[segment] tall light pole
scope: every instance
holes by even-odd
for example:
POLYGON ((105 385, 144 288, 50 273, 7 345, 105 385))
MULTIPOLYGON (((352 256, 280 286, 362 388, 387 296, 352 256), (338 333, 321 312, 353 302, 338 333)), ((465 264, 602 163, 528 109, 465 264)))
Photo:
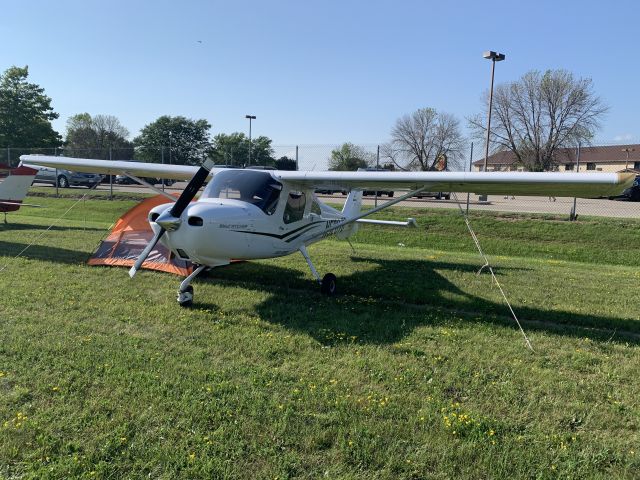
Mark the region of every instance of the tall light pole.
POLYGON ((505 59, 505 54, 497 53, 493 51, 487 51, 483 53, 483 58, 492 60, 491 80, 489 102, 489 107, 487 123, 487 127, 485 148, 484 171, 487 172, 488 154, 489 150, 490 134, 491 120, 492 110, 493 92, 494 80, 495 64, 497 61, 501 61, 505 59))
POLYGON ((635 149, 633 148, 628 148, 628 147, 621 150, 624 152, 626 152, 626 159, 625 170, 628 169, 629 159, 629 153, 635 151, 635 149))
POLYGON ((171 153, 172 147, 172 131, 169 131, 169 164, 173 163, 172 162, 172 151, 171 153))
POLYGON ((256 115, 245 115, 245 118, 249 119, 249 159, 248 164, 250 167, 251 163, 251 150, 252 146, 251 137, 251 132, 252 120, 256 119, 256 115))

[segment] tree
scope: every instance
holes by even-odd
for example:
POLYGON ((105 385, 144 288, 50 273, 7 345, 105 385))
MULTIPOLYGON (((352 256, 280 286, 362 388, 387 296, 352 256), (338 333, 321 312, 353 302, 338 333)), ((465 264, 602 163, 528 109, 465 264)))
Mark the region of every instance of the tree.
POLYGON ((340 171, 354 171, 360 168, 365 168, 373 164, 373 154, 365 150, 361 147, 357 146, 350 142, 346 142, 339 147, 331 151, 331 155, 329 161, 329 170, 340 171))
POLYGON ((434 108, 422 108, 397 120, 391 134, 391 142, 382 147, 383 156, 402 169, 427 171, 440 169, 444 158, 450 165, 454 165, 461 158, 465 142, 460 130, 459 122, 453 115, 446 113, 438 113, 434 108))
POLYGON ((171 117, 164 115, 144 127, 139 136, 134 139, 134 144, 137 148, 136 156, 145 161, 160 163, 162 161, 176 164, 197 165, 211 152, 211 144, 209 136, 210 125, 205 119, 197 120, 188 119, 182 116, 171 117))
POLYGON ((14 66, 7 69, 0 77, 0 145, 4 147, 25 147, 29 148, 56 147, 61 145, 61 136, 52 128, 51 121, 58 118, 58 114, 54 112, 51 106, 51 98, 45 95, 43 88, 36 84, 27 82, 28 72, 28 65, 22 68, 14 66))
POLYGON ((293 171, 297 170, 297 164, 295 159, 292 159, 286 156, 283 156, 275 161, 275 168, 279 170, 289 170, 293 171))
MULTIPOLYGON (((249 140, 244 133, 235 132, 230 134, 219 134, 215 136, 213 140, 212 157, 216 163, 237 166, 249 165, 249 140)), ((276 163, 273 157, 274 152, 271 146, 272 140, 265 136, 261 136, 251 140, 251 165, 272 166, 276 163)))
MULTIPOLYGON (((493 152, 507 150, 514 154, 518 162, 528 170, 535 171, 550 170, 556 162, 555 157, 561 148, 576 146, 579 143, 588 143, 600 125, 600 121, 608 108, 593 92, 591 79, 575 78, 572 73, 564 70, 548 70, 543 74, 537 71, 531 71, 523 75, 519 80, 497 86, 494 93, 490 143, 493 152)), ((486 108, 484 113, 477 115, 469 120, 470 127, 473 131, 476 138, 484 138, 486 134, 486 108)))
POLYGON ((115 158, 128 160, 133 158, 134 151, 132 142, 127 139, 129 132, 114 115, 98 115, 92 116, 87 113, 81 113, 68 118, 65 148, 65 155, 79 157, 103 159, 115 158))
POLYGON ((265 136, 260 136, 251 140, 251 165, 274 166, 275 162, 275 158, 273 156, 274 152, 271 146, 272 140, 265 136))

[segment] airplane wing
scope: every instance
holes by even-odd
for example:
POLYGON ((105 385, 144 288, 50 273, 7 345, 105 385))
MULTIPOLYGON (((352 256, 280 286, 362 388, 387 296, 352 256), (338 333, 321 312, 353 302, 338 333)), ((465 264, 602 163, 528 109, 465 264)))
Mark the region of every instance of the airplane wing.
MULTIPOLYGON (((635 174, 627 173, 504 172, 358 172, 270 171, 276 178, 300 188, 346 190, 356 189, 371 190, 422 190, 440 192, 469 192, 479 194, 558 196, 592 197, 617 195, 634 182, 635 174)), ((199 168, 195 166, 176 165, 123 161, 112 161, 37 155, 21 155, 22 164, 32 164, 83 172, 110 174, 120 174, 127 173, 138 176, 185 180, 190 180, 199 168)), ((214 174, 221 169, 213 169, 210 174, 214 174)))
POLYGON ((59 168, 78 172, 95 173, 116 175, 128 173, 140 177, 149 177, 180 180, 190 180, 198 170, 199 166, 175 165, 127 161, 118 161, 87 159, 58 156, 34 155, 21 155, 20 158, 22 165, 29 166, 44 166, 52 168, 59 168))
POLYGON ((593 197, 617 195, 632 184, 635 178, 634 173, 572 173, 550 172, 376 172, 330 172, 278 171, 273 173, 282 180, 301 187, 312 187, 318 189, 349 190, 353 189, 374 190, 422 190, 436 192, 467 192, 479 194, 516 194, 538 196, 560 196, 593 197))

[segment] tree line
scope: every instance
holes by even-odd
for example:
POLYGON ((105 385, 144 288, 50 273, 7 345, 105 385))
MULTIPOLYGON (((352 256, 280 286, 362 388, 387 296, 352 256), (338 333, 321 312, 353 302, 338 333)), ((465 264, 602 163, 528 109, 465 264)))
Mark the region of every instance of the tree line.
MULTIPOLYGON (((144 126, 139 135, 129 141, 130 133, 114 115, 79 113, 68 119, 64 138, 53 129, 51 121, 59 118, 42 86, 28 82, 28 66, 7 68, 0 78, 0 147, 59 148, 68 156, 103 159, 109 159, 117 152, 117 159, 196 165, 209 158, 222 165, 243 166, 249 163, 249 150, 252 165, 272 166, 279 169, 296 169, 296 160, 285 157, 275 158, 271 139, 263 135, 250 140, 243 133, 217 134, 211 138, 209 122, 203 119, 195 120, 180 116, 163 116, 144 126)), ((590 143, 608 108, 594 92, 591 79, 577 78, 565 70, 550 70, 545 72, 531 71, 514 81, 497 85, 494 92, 492 127, 490 134, 491 152, 509 151, 524 169, 534 171, 550 170, 555 163, 555 157, 560 149, 590 143)), ((461 132, 460 120, 451 114, 427 107, 403 116, 397 120, 390 134, 390 142, 381 145, 379 155, 348 142, 333 150, 329 159, 329 168, 333 170, 350 170, 377 165, 390 169, 430 171, 461 168, 468 141, 461 132)), ((488 100, 485 92, 482 111, 466 119, 472 139, 482 140, 485 136, 488 100)))

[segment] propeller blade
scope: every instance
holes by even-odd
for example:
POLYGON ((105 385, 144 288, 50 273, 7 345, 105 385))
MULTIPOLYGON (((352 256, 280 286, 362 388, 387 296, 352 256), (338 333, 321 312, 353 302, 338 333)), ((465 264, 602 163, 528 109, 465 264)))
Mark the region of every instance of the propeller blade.
POLYGON ((211 169, 214 165, 213 161, 207 160, 200 168, 192 178, 178 199, 174 204, 170 211, 171 215, 177 218, 179 218, 185 209, 195 196, 204 183, 211 169))
POLYGON ((130 277, 133 278, 144 262, 157 243, 165 232, 162 228, 147 245, 141 253, 132 267, 129 272, 130 277))
MULTIPOLYGON (((178 220, 183 212, 195 196, 204 183, 214 165, 214 161, 207 160, 196 173, 189 182, 187 186, 178 199, 171 208, 168 213, 178 220)), ((165 227, 161 229, 154 237, 140 254, 135 263, 129 272, 130 277, 133 278, 157 243, 166 231, 165 227)), ((179 222, 173 227, 178 228, 179 222)), ((171 223, 177 222, 168 222, 167 225, 171 223)))

